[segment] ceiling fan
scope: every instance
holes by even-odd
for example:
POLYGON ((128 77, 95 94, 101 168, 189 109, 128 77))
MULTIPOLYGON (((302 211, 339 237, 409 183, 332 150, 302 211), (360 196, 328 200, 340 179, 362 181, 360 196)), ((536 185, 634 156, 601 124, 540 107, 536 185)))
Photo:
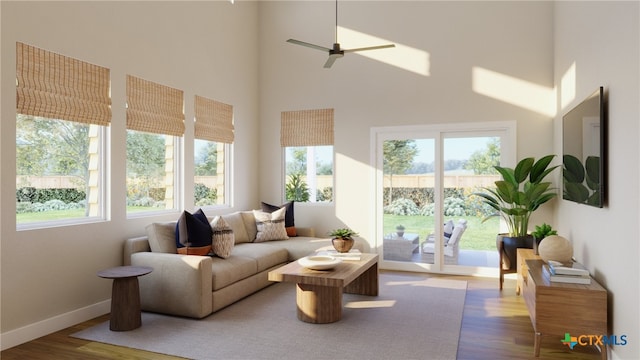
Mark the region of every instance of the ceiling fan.
POLYGON ((395 44, 390 44, 367 47, 351 49, 342 49, 338 41, 338 5, 336 0, 336 20, 335 41, 332 48, 329 48, 309 43, 294 39, 288 39, 287 42, 323 51, 328 52, 329 57, 324 65, 324 68, 330 68, 337 59, 343 57, 345 53, 381 49, 395 47, 395 44))

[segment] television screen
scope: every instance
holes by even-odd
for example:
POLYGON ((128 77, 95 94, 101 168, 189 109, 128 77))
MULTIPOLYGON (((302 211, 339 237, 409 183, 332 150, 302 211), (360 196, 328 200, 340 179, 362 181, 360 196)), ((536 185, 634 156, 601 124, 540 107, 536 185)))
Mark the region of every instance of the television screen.
POLYGON ((597 207, 603 207, 604 202, 605 184, 604 174, 606 115, 604 89, 600 88, 563 116, 563 199, 597 207))

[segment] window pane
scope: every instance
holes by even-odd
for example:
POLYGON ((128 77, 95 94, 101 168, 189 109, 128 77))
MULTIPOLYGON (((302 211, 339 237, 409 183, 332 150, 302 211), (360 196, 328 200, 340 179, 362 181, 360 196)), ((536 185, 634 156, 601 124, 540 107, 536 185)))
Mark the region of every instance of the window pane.
POLYGON ((286 180, 285 191, 287 201, 306 202, 333 202, 333 146, 310 146, 308 147, 285 147, 286 180))
POLYGON ((17 114, 16 119, 16 219, 18 225, 23 224, 85 218, 102 216, 100 185, 101 173, 102 126, 17 114))
MULTIPOLYGON (((451 220, 456 224, 462 219, 466 222, 466 227, 457 241, 459 255, 455 263, 459 265, 476 266, 494 266, 496 246, 496 235, 499 231, 499 217, 489 217, 494 211, 482 202, 478 196, 471 195, 475 192, 481 192, 484 187, 494 187, 494 182, 500 178, 494 166, 499 165, 501 149, 500 138, 487 136, 468 136, 464 137, 452 137, 444 139, 444 196, 443 213, 445 222, 451 220)), ((445 251, 445 263, 450 260, 445 251)))
POLYGON ((175 167, 174 163, 176 148, 176 137, 137 131, 127 130, 127 213, 134 213, 175 208, 175 167))
POLYGON ((387 140, 383 142, 383 229, 384 233, 383 242, 383 260, 434 263, 434 255, 433 240, 426 246, 429 235, 433 233, 434 221, 435 139, 407 139, 405 140, 387 140), (421 260, 419 247, 421 243, 425 243, 425 254, 421 260))
POLYGON ((210 205, 218 205, 225 204, 225 155, 228 145, 218 142, 196 139, 195 142, 194 160, 195 170, 194 188, 195 206, 200 207, 210 205))

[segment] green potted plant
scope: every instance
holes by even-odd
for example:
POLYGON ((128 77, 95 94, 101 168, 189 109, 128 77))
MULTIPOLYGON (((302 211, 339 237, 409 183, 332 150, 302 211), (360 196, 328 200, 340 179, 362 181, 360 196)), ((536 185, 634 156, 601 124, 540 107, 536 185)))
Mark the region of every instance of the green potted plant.
POLYGON ((405 229, 405 227, 401 224, 396 226, 396 232, 398 237, 403 237, 405 229))
POLYGON ((536 161, 531 157, 520 160, 514 168, 494 166, 503 179, 495 182, 495 188, 483 188, 486 192, 477 192, 473 194, 481 197, 483 202, 496 212, 490 216, 501 216, 507 225, 508 233, 504 234, 498 234, 496 242, 500 252, 501 262, 501 274, 500 279, 502 288, 503 270, 515 272, 516 249, 520 247, 533 248, 533 236, 528 234, 528 225, 531 214, 543 204, 554 198, 558 194, 550 187, 552 182, 544 181, 545 177, 560 165, 549 166, 555 155, 547 155, 536 161))
POLYGON ((553 235, 557 235, 557 231, 552 228, 552 226, 545 223, 541 225, 535 225, 535 231, 532 232, 532 235, 534 238, 533 248, 536 255, 538 254, 538 247, 540 243, 545 237, 553 235))
POLYGON ((339 228, 330 231, 328 235, 332 238, 332 244, 336 250, 341 253, 345 253, 350 251, 354 244, 353 236, 358 236, 358 233, 348 228, 339 228))

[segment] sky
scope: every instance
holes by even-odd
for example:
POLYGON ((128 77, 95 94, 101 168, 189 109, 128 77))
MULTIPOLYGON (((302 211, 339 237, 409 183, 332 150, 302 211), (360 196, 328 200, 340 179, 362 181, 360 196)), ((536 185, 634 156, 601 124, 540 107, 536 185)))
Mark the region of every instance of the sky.
MULTIPOLYGON (((463 160, 468 159, 471 154, 478 150, 484 150, 491 139, 490 137, 468 137, 464 138, 446 138, 444 142, 444 152, 445 160, 463 160)), ((419 153, 416 158, 415 162, 433 163, 434 159, 434 139, 415 139, 419 149, 419 153)))

